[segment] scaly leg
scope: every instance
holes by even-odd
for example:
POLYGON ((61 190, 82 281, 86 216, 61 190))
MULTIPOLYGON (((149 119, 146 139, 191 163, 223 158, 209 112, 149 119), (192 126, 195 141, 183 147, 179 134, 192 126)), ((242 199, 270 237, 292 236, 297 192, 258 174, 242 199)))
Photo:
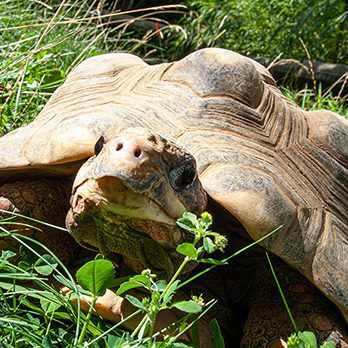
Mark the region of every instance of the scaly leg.
MULTIPOLYGON (((0 187, 0 209, 19 213, 58 226, 65 227, 65 217, 69 207, 70 186, 70 182, 66 180, 53 180, 44 179, 33 181, 25 181, 8 183, 0 187)), ((26 220, 17 218, 13 221, 20 221, 38 227, 43 231, 40 231, 14 224, 9 227, 17 229, 20 233, 28 236, 46 245, 65 263, 72 261, 80 248, 71 236, 66 232, 52 228, 26 220)), ((10 248, 17 250, 18 246, 14 239, 10 237, 5 237, 0 240, 0 250, 10 248)), ((2 217, 8 217, 3 212, 2 217)))

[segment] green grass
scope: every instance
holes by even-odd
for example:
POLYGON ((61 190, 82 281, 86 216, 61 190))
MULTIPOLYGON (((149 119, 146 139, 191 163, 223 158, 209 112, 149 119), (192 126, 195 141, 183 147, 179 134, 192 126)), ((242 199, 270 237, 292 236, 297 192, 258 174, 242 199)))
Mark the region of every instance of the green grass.
POLYGON ((348 119, 347 96, 343 97, 333 95, 333 93, 329 90, 323 92, 320 84, 317 91, 307 88, 299 91, 291 89, 284 87, 280 87, 284 95, 305 110, 315 110, 326 109, 335 112, 348 119))
MULTIPOLYGON (((287 37, 276 30, 294 8, 298 12, 287 29, 299 28, 293 23, 301 19, 300 10, 304 5, 298 1, 286 6, 281 1, 278 5, 273 1, 265 8, 262 1, 241 3, 237 6, 235 2, 222 2, 218 5, 213 1, 190 4, 197 12, 191 12, 192 20, 187 16, 182 19, 183 30, 166 22, 161 16, 170 11, 175 12, 176 8, 160 10, 153 9, 131 13, 131 15, 158 21, 163 25, 163 39, 153 31, 135 31, 116 9, 99 7, 97 11, 99 1, 95 1, 95 7, 88 7, 92 2, 85 1, 45 2, 0 0, 0 136, 33 120, 42 109, 55 89, 63 83, 68 73, 80 62, 87 57, 107 52, 124 51, 140 55, 150 62, 169 60, 182 55, 187 51, 201 47, 215 45, 234 49, 246 54, 257 54, 274 55, 284 51, 284 47, 278 42, 289 42, 287 37), (260 31, 261 21, 278 9, 283 16, 273 22, 266 22, 267 26, 260 31), (254 11, 260 9, 258 18, 254 17, 254 11), (269 40, 276 32, 279 37, 269 40), (234 21, 236 15, 243 22, 234 21), (266 32, 272 29, 275 33, 266 32)), ((348 113, 343 100, 324 93, 300 92, 292 90, 285 90, 285 94, 305 108, 328 108, 343 115, 348 113)), ((333 19, 329 31, 337 40, 341 34, 337 32, 345 18, 342 12, 341 1, 333 1, 332 12, 325 14, 333 19)), ((305 55, 304 50, 302 46, 293 50, 292 54, 305 55)), ((320 1, 321 5, 313 8, 312 16, 325 5, 320 1)), ((327 41, 326 46, 335 42, 327 41)), ((345 47, 343 39, 341 47, 345 47)), ((304 21, 302 27, 308 22, 304 21)))
POLYGON ((103 1, 76 1, 48 2, 0 0, 0 110, 1 114, 0 125, 0 135, 27 123, 35 118, 56 88, 63 83, 67 75, 76 65, 87 57, 107 52, 124 51, 140 55, 150 61, 161 59, 161 48, 156 45, 155 31, 134 30, 128 19, 121 16, 126 14, 144 19, 150 16, 152 21, 159 21, 168 30, 178 30, 159 17, 166 13, 174 11, 176 7, 153 8, 124 13, 116 9, 102 7, 103 1))
POLYGON ((259 56, 275 58, 280 54, 285 58, 307 59, 307 55, 300 40, 305 44, 313 60, 337 63, 348 63, 348 52, 346 48, 348 44, 348 8, 345 0, 246 0, 185 0, 190 12, 180 22, 186 33, 172 36, 172 41, 168 42, 168 48, 173 56, 180 57, 193 50, 203 47, 215 46, 233 50, 249 56, 259 56))
MULTIPOLYGON (((148 270, 126 280, 115 279, 115 270, 113 264, 99 256, 81 267, 76 274, 77 284, 67 268, 47 247, 28 237, 22 237, 15 229, 7 230, 8 224, 15 217, 17 227, 20 223, 16 214, 9 218, 0 220, 0 237, 6 236, 20 242, 20 263, 10 261, 17 254, 10 250, 3 250, 0 259, 0 345, 6 347, 114 347, 174 347, 176 343, 179 344, 180 336, 189 329, 216 303, 215 299, 204 304, 200 295, 188 300, 175 302, 174 294, 182 285, 178 278, 186 264, 190 262, 202 262, 213 263, 213 259, 203 259, 198 256, 204 252, 211 253, 218 249, 223 250, 227 243, 226 239, 217 233, 208 230, 213 221, 209 213, 205 213, 199 218, 192 214, 187 213, 177 222, 196 237, 194 242, 181 244, 177 249, 183 256, 183 261, 171 279, 167 281, 159 279, 148 270), (131 289, 142 288, 148 295, 140 300, 129 294, 124 295, 134 307, 135 312, 115 325, 92 316, 95 300, 116 282, 119 286, 116 295, 123 295, 131 289), (159 334, 154 327, 159 311, 176 308, 183 313, 182 318, 171 324, 171 334, 159 340, 159 334), (143 312, 143 318, 131 333, 118 328, 132 317, 143 312), (87 314, 81 311, 79 300, 85 296, 92 298, 91 306, 87 314), (72 291, 62 293, 52 284, 53 279, 68 287, 72 291), (205 247, 197 247, 202 240, 205 247), (77 304, 77 309, 72 303, 73 298, 77 304), (210 242, 207 248, 205 239, 210 242)), ((217 336, 219 331, 216 320, 213 326, 217 336)), ((191 347, 191 345, 181 342, 179 347, 191 347)), ((166 333, 168 328, 161 328, 161 332, 166 333)), ((223 342, 222 337, 216 337, 219 342, 223 342)))

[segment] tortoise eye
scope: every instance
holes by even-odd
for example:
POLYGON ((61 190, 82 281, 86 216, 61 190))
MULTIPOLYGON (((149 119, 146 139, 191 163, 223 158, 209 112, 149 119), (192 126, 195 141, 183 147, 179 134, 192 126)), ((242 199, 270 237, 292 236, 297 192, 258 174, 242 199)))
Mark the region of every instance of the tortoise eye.
POLYGON ((169 176, 170 181, 171 185, 175 190, 179 190, 184 189, 190 186, 196 177, 196 169, 194 163, 190 162, 188 162, 183 165, 176 167, 170 171, 169 176))
POLYGON ((105 140, 103 136, 101 136, 96 143, 94 147, 94 151, 95 155, 98 155, 102 149, 105 143, 105 140))

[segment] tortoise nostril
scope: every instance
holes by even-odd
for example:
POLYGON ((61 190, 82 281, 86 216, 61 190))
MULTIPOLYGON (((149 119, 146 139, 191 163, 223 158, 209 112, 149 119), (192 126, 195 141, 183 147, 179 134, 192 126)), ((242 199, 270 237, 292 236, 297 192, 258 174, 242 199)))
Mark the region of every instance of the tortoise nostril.
POLYGON ((123 147, 123 143, 121 142, 117 144, 116 147, 116 151, 120 151, 123 147))
POLYGON ((137 146, 134 151, 134 155, 137 159, 138 158, 140 157, 142 152, 141 151, 140 147, 137 146))

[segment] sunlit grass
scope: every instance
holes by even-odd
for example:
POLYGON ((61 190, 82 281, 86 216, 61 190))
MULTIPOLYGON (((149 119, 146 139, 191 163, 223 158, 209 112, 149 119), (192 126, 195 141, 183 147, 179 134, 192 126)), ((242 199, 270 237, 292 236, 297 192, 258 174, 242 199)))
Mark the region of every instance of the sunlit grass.
POLYGON ((178 6, 172 6, 153 7, 143 10, 136 10, 124 12, 116 8, 105 7, 104 1, 75 1, 47 2, 24 0, 26 1, 0 1, 0 110, 1 114, 0 125, 0 136, 5 133, 29 122, 35 118, 56 88, 63 83, 68 73, 79 63, 87 57, 109 52, 124 51, 140 55, 148 60, 161 59, 160 47, 156 45, 157 31, 156 27, 135 31, 132 23, 149 19, 154 23, 161 23, 160 30, 179 30, 179 26, 172 26, 160 17, 165 13, 177 10, 178 6))

